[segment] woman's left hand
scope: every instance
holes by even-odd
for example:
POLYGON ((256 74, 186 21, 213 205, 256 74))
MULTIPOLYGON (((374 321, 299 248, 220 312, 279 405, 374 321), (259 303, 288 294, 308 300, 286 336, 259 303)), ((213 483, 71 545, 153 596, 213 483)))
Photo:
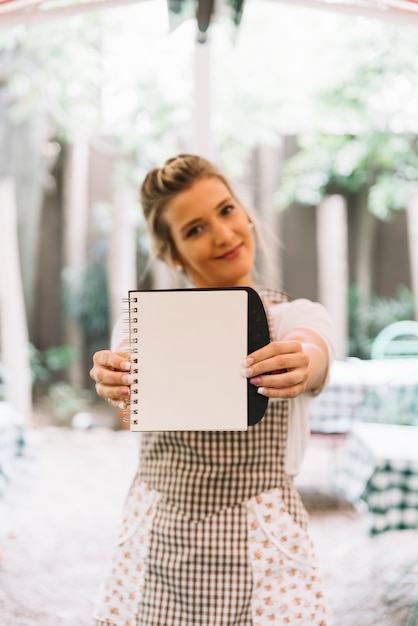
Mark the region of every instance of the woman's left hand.
POLYGON ((244 367, 242 375, 250 380, 250 383, 258 387, 258 393, 269 397, 286 399, 295 397, 306 391, 309 372, 310 356, 303 350, 302 343, 296 340, 287 340, 283 341, 273 342, 250 354, 243 363, 244 367))

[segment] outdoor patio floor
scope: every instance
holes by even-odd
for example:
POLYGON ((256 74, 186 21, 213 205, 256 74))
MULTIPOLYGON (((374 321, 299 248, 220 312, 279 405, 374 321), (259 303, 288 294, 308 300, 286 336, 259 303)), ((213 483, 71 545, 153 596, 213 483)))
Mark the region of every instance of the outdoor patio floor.
MULTIPOLYGON (((0 500, 0 622, 2 626, 88 626, 95 597, 116 531, 124 498, 136 465, 137 451, 137 435, 101 428, 85 431, 51 428, 39 428, 29 433, 27 452, 16 467, 15 479, 0 500)), ((303 497, 311 516, 311 533, 316 543, 325 585, 335 616, 335 626, 405 626, 410 609, 418 597, 418 573, 405 579, 384 600, 383 593, 409 561, 418 557, 418 531, 396 531, 370 537, 367 531, 367 514, 337 500, 330 492, 333 457, 337 452, 325 442, 313 440, 298 482, 303 497)))

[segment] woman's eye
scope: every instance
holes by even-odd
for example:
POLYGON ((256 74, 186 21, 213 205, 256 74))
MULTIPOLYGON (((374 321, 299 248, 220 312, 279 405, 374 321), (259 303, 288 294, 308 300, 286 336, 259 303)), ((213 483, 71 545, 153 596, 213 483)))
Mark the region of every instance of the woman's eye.
POLYGON ((233 205, 227 205, 221 209, 221 214, 224 215, 228 215, 232 212, 234 208, 233 205))
POLYGON ((197 235, 201 232, 202 228, 201 226, 194 226, 188 231, 187 232, 186 237, 189 238, 193 237, 197 235))

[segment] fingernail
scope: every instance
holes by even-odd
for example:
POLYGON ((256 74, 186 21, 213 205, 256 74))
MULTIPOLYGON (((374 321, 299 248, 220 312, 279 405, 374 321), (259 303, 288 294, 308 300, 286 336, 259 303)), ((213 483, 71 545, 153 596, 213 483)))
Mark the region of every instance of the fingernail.
POLYGON ((254 385, 259 385, 261 382, 261 377, 255 377, 250 379, 250 383, 254 385))
POLYGON ((258 393, 261 395, 265 395, 265 391, 263 387, 259 387, 257 390, 257 394, 258 393))
POLYGON ((241 372, 240 371, 242 377, 247 378, 252 375, 253 371, 253 369, 252 368, 248 368, 246 369, 242 369, 241 372))
POLYGON ((254 359, 252 357, 248 357, 243 361, 242 365, 245 367, 247 367, 253 364, 254 363, 254 359))
POLYGON ((125 384, 131 384, 134 382, 135 378, 133 375, 123 375, 121 381, 125 384))
POLYGON ((122 402, 119 402, 121 403, 117 403, 119 404, 117 405, 119 409, 124 410, 126 408, 126 404, 122 402))
POLYGON ((123 370, 130 371, 131 367, 131 363, 129 362, 122 362, 120 365, 121 370, 123 370))

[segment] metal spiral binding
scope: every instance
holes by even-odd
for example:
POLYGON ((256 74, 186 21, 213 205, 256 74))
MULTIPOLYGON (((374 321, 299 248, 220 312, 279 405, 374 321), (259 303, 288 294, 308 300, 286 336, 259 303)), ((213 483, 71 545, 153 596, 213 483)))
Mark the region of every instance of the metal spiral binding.
MULTIPOLYGON (((132 324, 137 323, 139 318, 132 316, 139 311, 137 307, 131 307, 132 303, 135 303, 139 300, 135 297, 122 300, 128 304, 128 309, 124 309, 124 314, 128 316, 124 320, 124 324, 128 324, 125 332, 129 334, 130 342, 130 347, 129 351, 131 355, 131 367, 130 374, 134 376, 138 374, 138 348, 133 345, 138 343, 138 337, 132 336, 139 331, 137 328, 132 328, 132 324)), ((128 406, 125 412, 124 422, 134 425, 138 425, 138 399, 137 397, 138 391, 137 387, 132 386, 138 384, 138 379, 137 377, 132 381, 130 397, 126 403, 128 406)))

